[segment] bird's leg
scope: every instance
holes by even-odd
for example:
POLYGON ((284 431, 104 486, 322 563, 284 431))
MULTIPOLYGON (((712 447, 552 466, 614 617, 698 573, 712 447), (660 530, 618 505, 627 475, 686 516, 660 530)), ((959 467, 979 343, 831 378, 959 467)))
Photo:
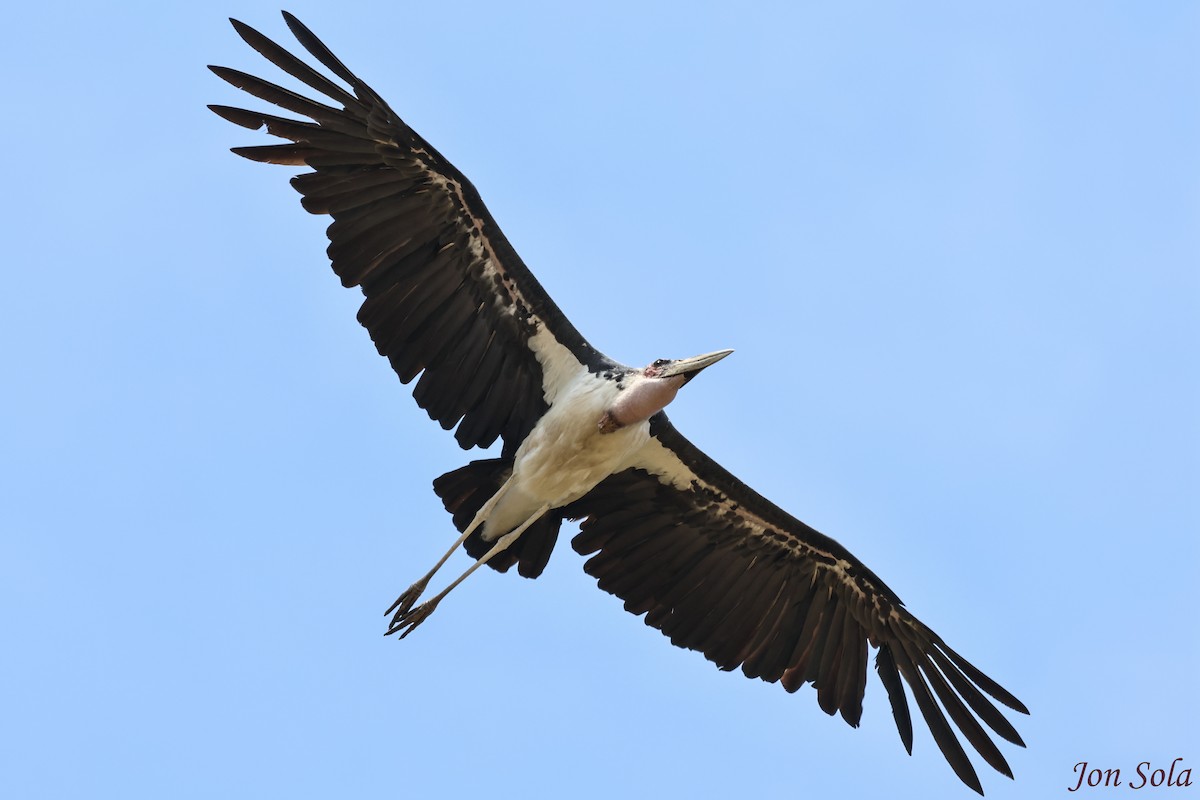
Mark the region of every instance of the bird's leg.
POLYGON ((409 612, 432 578, 445 563, 476 529, 486 520, 509 487, 511 481, 506 481, 485 503, 475 515, 471 522, 459 537, 427 574, 410 586, 385 612, 385 616, 396 612, 392 625, 396 625, 396 620, 409 612))
POLYGON ((461 575, 438 594, 410 611, 396 613, 385 635, 401 632, 399 639, 403 639, 425 620, 435 609, 440 601, 452 590, 474 572, 494 557, 508 548, 535 522, 551 509, 549 505, 543 505, 521 525, 498 539, 494 546, 461 575))

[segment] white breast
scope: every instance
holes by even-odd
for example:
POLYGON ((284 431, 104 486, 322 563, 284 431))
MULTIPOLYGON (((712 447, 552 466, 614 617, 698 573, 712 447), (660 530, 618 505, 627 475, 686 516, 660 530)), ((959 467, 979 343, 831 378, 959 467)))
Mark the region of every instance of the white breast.
POLYGON ((548 411, 538 422, 516 453, 510 488, 491 515, 483 533, 485 540, 493 540, 518 525, 543 505, 556 508, 577 500, 609 475, 627 468, 633 455, 649 438, 649 422, 635 423, 609 434, 601 434, 598 429, 600 419, 616 400, 618 390, 614 382, 581 370, 579 374, 566 385, 548 411))

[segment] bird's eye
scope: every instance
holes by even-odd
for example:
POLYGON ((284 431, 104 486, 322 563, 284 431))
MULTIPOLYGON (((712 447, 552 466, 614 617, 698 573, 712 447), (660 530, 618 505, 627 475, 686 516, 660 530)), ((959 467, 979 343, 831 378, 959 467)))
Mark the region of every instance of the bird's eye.
POLYGON ((657 359, 653 362, 652 366, 659 367, 666 365, 668 363, 668 359, 657 359))

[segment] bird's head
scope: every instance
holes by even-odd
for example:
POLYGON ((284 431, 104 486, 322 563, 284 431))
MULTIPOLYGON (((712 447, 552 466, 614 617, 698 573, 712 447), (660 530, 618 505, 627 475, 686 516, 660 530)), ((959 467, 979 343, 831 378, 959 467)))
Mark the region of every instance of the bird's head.
POLYGON ((734 350, 726 349, 682 359, 657 359, 641 371, 644 377, 662 380, 683 378, 681 381, 675 379, 676 388, 682 387, 704 369, 731 354, 734 350))
POLYGON ((659 359, 640 370, 635 370, 612 406, 605 411, 598 424, 600 433, 610 433, 632 424, 643 422, 664 408, 675 398, 677 391, 704 369, 731 354, 733 350, 723 350, 683 359, 659 359))

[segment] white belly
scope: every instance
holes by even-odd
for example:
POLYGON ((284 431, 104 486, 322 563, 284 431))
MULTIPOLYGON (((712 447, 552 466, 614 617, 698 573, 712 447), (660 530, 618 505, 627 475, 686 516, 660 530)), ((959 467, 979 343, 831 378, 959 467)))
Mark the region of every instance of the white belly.
POLYGON ((599 433, 598 423, 617 395, 616 385, 585 372, 560 394, 553 406, 538 422, 516 453, 510 487, 489 518, 483 533, 484 540, 493 540, 519 525, 543 506, 558 508, 580 498, 608 476, 627 467, 633 454, 649 440, 649 422, 636 423, 607 434, 599 433))

